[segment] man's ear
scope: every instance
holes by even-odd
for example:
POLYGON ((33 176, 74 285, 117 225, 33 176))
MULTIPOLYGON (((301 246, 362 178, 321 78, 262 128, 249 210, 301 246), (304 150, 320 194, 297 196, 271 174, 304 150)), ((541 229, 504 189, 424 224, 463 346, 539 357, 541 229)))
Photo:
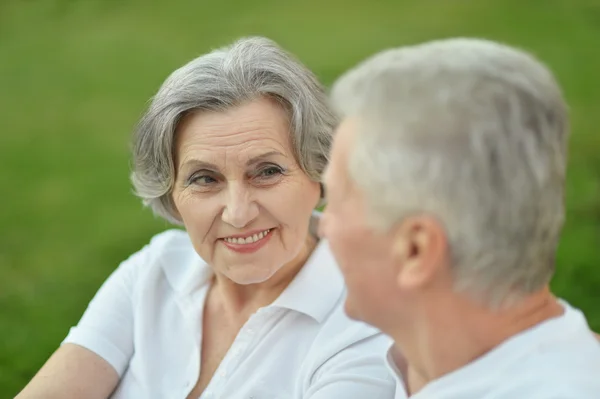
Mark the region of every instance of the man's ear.
POLYGON ((394 263, 397 267, 396 273, 398 285, 405 290, 419 289, 431 284, 444 266, 448 251, 447 241, 445 232, 438 220, 426 215, 418 215, 405 218, 395 229, 393 239, 393 255, 394 263))

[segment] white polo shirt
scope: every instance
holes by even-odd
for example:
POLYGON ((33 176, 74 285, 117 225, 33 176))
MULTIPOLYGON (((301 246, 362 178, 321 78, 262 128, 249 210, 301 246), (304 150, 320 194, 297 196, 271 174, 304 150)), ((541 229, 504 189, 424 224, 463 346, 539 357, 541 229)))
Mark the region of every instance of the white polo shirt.
MULTIPOLYGON (((512 337, 482 357, 459 369, 431 382, 410 398, 416 399, 600 399, 600 344, 592 334, 582 312, 561 301, 565 309, 565 313, 559 317, 548 320, 512 337)), ((387 357, 389 367, 399 380, 395 399, 406 399, 406 394, 402 388, 399 372, 393 363, 391 347, 387 357)))
MULTIPOLYGON (((201 398, 252 399, 371 399, 394 398, 394 381, 382 359, 390 343, 388 338, 369 326, 347 319, 343 310, 345 291, 343 280, 326 243, 321 241, 297 276, 274 303, 258 310, 242 328, 201 398)), ((169 230, 154 237, 149 244, 120 265, 103 285, 89 305, 78 325, 71 330, 64 342, 78 344, 94 352, 111 364, 122 378, 113 398, 151 399, 156 398, 185 398, 195 385, 199 375, 202 332, 202 312, 212 270, 196 253, 186 232, 178 230, 169 230)))

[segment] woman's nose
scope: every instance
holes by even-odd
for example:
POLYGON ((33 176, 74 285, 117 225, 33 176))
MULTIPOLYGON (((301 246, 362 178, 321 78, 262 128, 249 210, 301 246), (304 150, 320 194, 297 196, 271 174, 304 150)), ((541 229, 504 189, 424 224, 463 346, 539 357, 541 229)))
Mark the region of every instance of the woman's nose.
POLYGON ((250 224, 253 220, 257 218, 259 211, 258 205, 251 196, 251 192, 240 184, 232 184, 228 189, 226 203, 222 215, 222 220, 232 226, 236 228, 240 229, 250 224))

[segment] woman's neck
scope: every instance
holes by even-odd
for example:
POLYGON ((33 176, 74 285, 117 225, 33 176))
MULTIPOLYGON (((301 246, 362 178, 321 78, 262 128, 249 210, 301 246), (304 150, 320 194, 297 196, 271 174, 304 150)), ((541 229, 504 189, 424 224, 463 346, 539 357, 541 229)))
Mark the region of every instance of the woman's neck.
POLYGON ((213 282, 209 291, 207 303, 218 306, 222 312, 232 317, 242 317, 246 319, 260 308, 268 305, 275 301, 291 282, 302 268, 312 253, 317 243, 317 239, 309 233, 301 250, 292 261, 289 262, 280 269, 270 278, 266 281, 260 283, 244 285, 238 284, 221 274, 216 274, 213 278, 213 282))

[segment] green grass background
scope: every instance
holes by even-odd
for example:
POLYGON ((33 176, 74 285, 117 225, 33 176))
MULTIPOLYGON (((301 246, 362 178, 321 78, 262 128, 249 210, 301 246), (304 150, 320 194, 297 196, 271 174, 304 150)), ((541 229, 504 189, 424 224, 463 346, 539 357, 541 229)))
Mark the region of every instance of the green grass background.
POLYGON ((571 107, 573 127, 568 182, 568 220, 558 258, 558 271, 553 287, 557 293, 585 311, 594 329, 600 330, 600 134, 600 0, 391 0, 384 1, 326 0, 283 1, 267 0, 204 1, 200 0, 141 1, 131 0, 2 0, 0 10, 0 398, 11 398, 30 379, 80 316, 101 283, 120 262, 168 225, 154 218, 131 193, 128 177, 128 147, 130 131, 149 99, 169 72, 192 58, 243 35, 267 35, 301 58, 328 85, 343 71, 370 54, 383 48, 448 36, 480 36, 504 41, 529 49, 550 65, 562 84, 571 107))

